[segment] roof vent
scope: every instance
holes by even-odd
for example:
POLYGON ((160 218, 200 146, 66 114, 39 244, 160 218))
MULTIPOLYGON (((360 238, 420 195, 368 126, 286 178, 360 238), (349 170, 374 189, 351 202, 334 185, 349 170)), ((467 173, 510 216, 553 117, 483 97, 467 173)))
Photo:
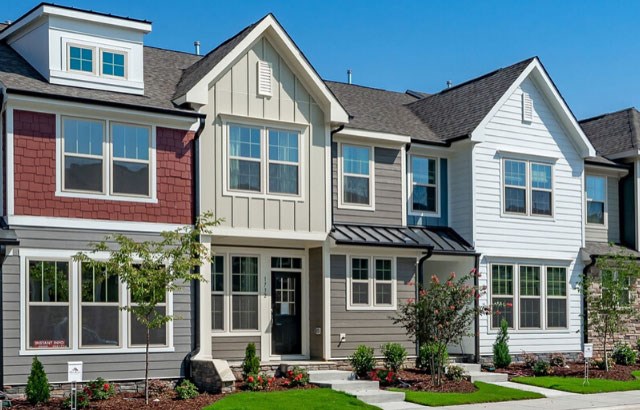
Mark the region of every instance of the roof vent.
POLYGON ((271 82, 272 76, 272 68, 269 62, 262 61, 258 61, 257 64, 258 86, 257 89, 258 95, 263 96, 272 96, 272 86, 271 82))
POLYGON ((348 84, 352 84, 352 71, 353 70, 349 69, 347 71, 347 78, 348 84))
POLYGON ((533 103, 529 93, 523 92, 522 95, 522 121, 525 122, 532 122, 533 120, 533 103))
POLYGON ((451 80, 447 80, 446 84, 447 88, 448 89, 452 87, 452 85, 453 85, 451 80))
POLYGON ((200 55, 200 45, 201 45, 200 41, 196 40, 195 42, 194 40, 195 53, 196 55, 200 55))

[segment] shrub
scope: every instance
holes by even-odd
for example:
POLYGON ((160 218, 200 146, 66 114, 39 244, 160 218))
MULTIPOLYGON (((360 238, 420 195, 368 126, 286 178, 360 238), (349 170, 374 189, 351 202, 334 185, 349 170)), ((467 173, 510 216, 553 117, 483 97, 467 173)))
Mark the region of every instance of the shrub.
POLYGON ((249 343, 246 347, 245 352, 245 356, 243 362, 242 361, 243 376, 245 379, 250 375, 257 375, 260 370, 260 359, 256 355, 256 348, 254 343, 249 343))
MULTIPOLYGON (((76 404, 76 408, 86 408, 90 406, 90 401, 91 397, 89 393, 87 388, 85 388, 77 391, 76 400, 77 400, 76 404)), ((64 399, 62 404, 63 408, 72 409, 72 399, 71 395, 64 399)))
POLYGON ((619 365, 631 365, 636 363, 637 357, 637 352, 633 350, 631 346, 627 344, 615 344, 613 352, 611 358, 619 365))
MULTIPOLYGON (((607 362, 603 359, 596 359, 591 362, 591 364, 600 370, 607 370, 607 362)), ((612 358, 608 357, 608 369, 614 368, 615 364, 612 358)))
POLYGON ((249 374, 245 379, 245 387, 252 391, 265 390, 269 390, 275 381, 275 377, 269 377, 266 373, 259 374, 249 374))
POLYGON ((446 376, 449 380, 458 381, 462 380, 464 378, 465 374, 465 370, 461 367, 457 365, 452 364, 446 367, 446 376))
POLYGON ((553 353, 550 357, 549 364, 553 367, 564 367, 566 364, 566 360, 565 356, 561 353, 553 353))
POLYGON ((31 370, 27 383, 25 391, 27 399, 31 404, 46 403, 50 397, 50 389, 48 381, 43 365, 36 356, 33 358, 31 370))
POLYGON ((439 367, 444 368, 448 362, 448 353, 446 349, 442 350, 442 344, 433 342, 429 343, 422 344, 419 350, 419 354, 416 363, 416 367, 423 370, 427 372, 431 372, 431 358, 433 354, 435 370, 439 367), (437 356, 438 349, 443 352, 443 356, 440 360, 437 356))
POLYGON ((386 386, 392 385, 396 384, 397 380, 397 373, 391 370, 387 369, 380 369, 376 370, 372 370, 369 374, 370 380, 375 381, 379 381, 381 385, 386 386))
POLYGON ((398 343, 386 343, 381 346, 381 351, 384 358, 384 364, 385 368, 394 372, 395 373, 401 369, 407 356, 407 352, 405 348, 398 343))
POLYGON ((534 375, 537 376, 546 376, 550 374, 551 372, 551 367, 549 363, 541 359, 535 363, 535 364, 533 368, 534 375))
POLYGON ((538 357, 537 356, 533 354, 523 353, 523 361, 526 368, 528 368, 532 369, 537 361, 538 361, 538 357))
POLYGON ((198 396, 199 394, 197 387, 193 383, 187 379, 184 379, 180 384, 176 386, 175 390, 178 398, 182 400, 192 399, 198 396))
POLYGON ((292 369, 287 372, 288 385, 291 387, 303 386, 307 385, 309 381, 309 377, 307 371, 296 366, 292 369))
POLYGON ((101 400, 105 400, 110 398, 114 396, 116 392, 113 384, 107 382, 103 379, 99 377, 95 380, 88 382, 85 388, 89 393, 90 399, 101 400))
POLYGON ((157 379, 153 379, 149 381, 149 393, 151 397, 157 398, 161 398, 170 396, 170 393, 175 389, 170 381, 157 379))
POLYGON ((511 357, 509 351, 508 342, 509 338, 508 331, 508 322, 503 318, 500 325, 500 330, 497 336, 496 341, 493 346, 493 358, 494 364, 496 368, 505 368, 509 366, 511 362, 511 357))
POLYGON ((359 345, 354 352, 348 359, 357 376, 361 377, 366 375, 373 369, 375 365, 374 352, 373 348, 368 347, 364 345, 359 345))

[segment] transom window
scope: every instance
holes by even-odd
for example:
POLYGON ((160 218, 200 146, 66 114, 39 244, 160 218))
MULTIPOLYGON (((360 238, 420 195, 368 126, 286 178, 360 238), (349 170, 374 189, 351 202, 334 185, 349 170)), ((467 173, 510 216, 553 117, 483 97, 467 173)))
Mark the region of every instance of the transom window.
POLYGON ((567 268, 563 267, 532 265, 494 264, 491 267, 490 290, 492 311, 491 322, 492 328, 499 328, 502 318, 506 320, 510 328, 525 330, 530 329, 567 329, 567 268), (514 286, 517 282, 518 286, 514 286))
POLYGON ((372 148, 370 147, 342 144, 342 203, 352 205, 371 206, 373 202, 371 196, 371 190, 372 180, 371 178, 372 148))
POLYGON ((394 307, 396 303, 395 288, 395 271, 393 259, 389 258, 365 257, 358 257, 354 256, 349 259, 349 296, 348 303, 348 307, 352 309, 389 309, 394 307))
POLYGON ((151 163, 151 128, 144 126, 111 122, 108 129, 103 121, 67 117, 62 117, 63 152, 63 167, 62 190, 104 195, 150 197, 152 164, 151 163), (105 128, 110 130, 109 135, 105 135, 105 128))
POLYGON ((92 73, 94 71, 93 66, 94 54, 94 50, 91 48, 85 48, 77 46, 69 46, 69 68, 70 70, 86 72, 92 73))
POLYGON ((504 212, 506 213, 539 216, 552 216, 553 212, 553 169, 552 165, 520 160, 505 160, 503 170, 504 200, 504 212))
POLYGON ((606 177, 600 176, 587 175, 586 178, 587 215, 587 224, 605 225, 606 193, 606 177))
POLYGON ((125 77, 125 55, 121 53, 112 52, 106 51, 102 51, 102 71, 103 75, 106 75, 118 77, 125 77))
POLYGON ((411 182, 412 191, 411 200, 411 210, 416 213, 426 212, 427 213, 436 213, 438 210, 437 202, 438 194, 438 168, 437 159, 412 155, 410 158, 411 182))
POLYGON ((263 127, 255 127, 231 124, 229 128, 228 151, 228 186, 230 190, 275 194, 297 196, 301 195, 300 172, 300 133, 296 131, 275 129, 263 127), (266 177, 266 189, 263 181, 266 177))

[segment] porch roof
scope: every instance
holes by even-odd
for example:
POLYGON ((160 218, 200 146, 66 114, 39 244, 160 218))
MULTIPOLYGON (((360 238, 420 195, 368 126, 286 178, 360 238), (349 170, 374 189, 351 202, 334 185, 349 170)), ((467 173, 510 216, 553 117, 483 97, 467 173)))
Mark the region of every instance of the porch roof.
POLYGON ((408 227, 376 225, 344 224, 338 223, 333 225, 330 235, 337 244, 346 245, 392 247, 424 249, 431 248, 434 254, 464 254, 475 255, 475 249, 450 227, 422 227, 412 226, 408 227))
POLYGON ((589 260, 591 256, 603 256, 613 254, 618 254, 631 257, 640 258, 640 252, 628 247, 616 244, 611 244, 603 242, 591 242, 587 241, 582 249, 585 261, 589 260))

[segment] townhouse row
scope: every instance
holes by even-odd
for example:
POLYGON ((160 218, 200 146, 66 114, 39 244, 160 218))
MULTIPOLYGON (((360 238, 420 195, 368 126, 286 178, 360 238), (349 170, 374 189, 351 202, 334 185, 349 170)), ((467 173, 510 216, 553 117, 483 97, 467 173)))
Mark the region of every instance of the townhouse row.
POLYGON ((191 224, 200 212, 211 211, 224 222, 201 240, 213 251, 213 262, 200 271, 207 280, 167 296, 162 309, 181 318, 152 334, 151 376, 173 378, 188 376, 193 363, 240 362, 247 343, 255 342, 262 362, 306 360, 342 361, 360 344, 399 342, 415 353, 415 346, 392 319, 401 304, 414 297, 425 278, 479 270, 479 285, 488 287, 479 304, 503 303, 509 309, 478 319, 461 346, 450 346, 449 351, 479 359, 490 357, 497 326, 504 317, 511 327, 510 347, 514 353, 581 352, 584 339, 582 301, 577 286, 581 274, 592 266, 592 257, 607 253, 609 241, 625 248, 638 248, 639 156, 637 149, 637 111, 631 110, 578 123, 537 57, 532 58, 433 94, 411 91, 403 93, 323 80, 272 14, 254 23, 203 56, 144 46, 144 36, 152 30, 151 22, 42 3, 9 25, 0 26, 0 85, 2 92, 2 225, 0 241, 2 260, 2 384, 24 385, 33 355, 40 356, 52 382, 65 382, 67 361, 83 360, 85 378, 136 379, 143 377, 144 337, 142 326, 120 307, 130 302, 127 290, 116 278, 101 278, 71 257, 115 231, 137 239, 155 239, 161 231, 191 224))

